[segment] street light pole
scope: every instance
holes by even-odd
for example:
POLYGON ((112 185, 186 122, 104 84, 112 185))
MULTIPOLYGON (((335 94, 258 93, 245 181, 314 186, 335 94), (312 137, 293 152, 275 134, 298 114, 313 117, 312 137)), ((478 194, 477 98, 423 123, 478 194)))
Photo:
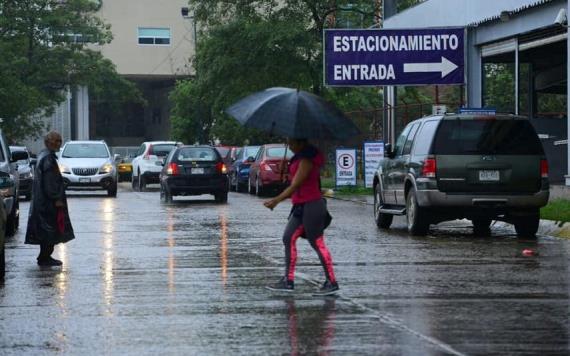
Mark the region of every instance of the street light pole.
POLYGON ((194 49, 196 55, 197 41, 197 31, 196 26, 195 15, 190 15, 189 12, 189 8, 187 7, 182 7, 181 10, 181 14, 184 19, 191 19, 192 21, 193 31, 194 49))

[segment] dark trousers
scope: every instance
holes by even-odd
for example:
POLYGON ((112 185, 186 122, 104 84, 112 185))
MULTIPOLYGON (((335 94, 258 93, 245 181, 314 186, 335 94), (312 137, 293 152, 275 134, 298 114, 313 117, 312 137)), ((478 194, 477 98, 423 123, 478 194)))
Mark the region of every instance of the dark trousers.
POLYGON ((38 260, 42 260, 49 259, 54 251, 54 246, 56 245, 50 244, 41 244, 40 247, 40 252, 37 258, 38 260))

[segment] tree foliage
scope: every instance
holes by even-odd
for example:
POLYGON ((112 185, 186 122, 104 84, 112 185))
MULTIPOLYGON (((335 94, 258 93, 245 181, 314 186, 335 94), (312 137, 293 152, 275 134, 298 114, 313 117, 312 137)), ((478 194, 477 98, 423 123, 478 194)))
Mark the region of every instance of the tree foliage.
POLYGON ((118 75, 110 61, 103 58, 100 53, 87 48, 88 43, 106 44, 112 40, 111 28, 94 15, 101 3, 90 0, 1 0, 0 5, 0 71, 0 114, 4 121, 2 125, 4 131, 13 141, 37 135, 43 127, 40 117, 51 113, 56 105, 65 99, 66 89, 79 85, 88 85, 96 97, 141 98, 135 86, 118 75))
POLYGON ((257 143, 268 139, 259 133, 244 129, 222 112, 232 103, 256 91, 275 86, 292 87, 310 91, 332 100, 343 110, 351 110, 377 107, 381 101, 375 89, 332 89, 323 87, 323 77, 322 32, 324 28, 334 27, 338 19, 347 11, 358 12, 363 20, 362 25, 369 26, 376 21, 377 10, 370 1, 356 1, 288 0, 278 3, 271 0, 250 1, 246 0, 231 1, 221 0, 190 0, 190 6, 202 28, 194 64, 196 69, 196 77, 190 80, 192 84, 179 83, 171 96, 174 106, 172 119, 175 138, 194 141, 200 138, 195 134, 191 137, 185 137, 182 128, 201 127, 210 134, 209 139, 216 138, 227 144, 257 143), (195 96, 191 99, 182 93, 195 96), (178 103, 184 99, 188 103, 178 103), (186 91, 191 87, 193 92, 186 91))

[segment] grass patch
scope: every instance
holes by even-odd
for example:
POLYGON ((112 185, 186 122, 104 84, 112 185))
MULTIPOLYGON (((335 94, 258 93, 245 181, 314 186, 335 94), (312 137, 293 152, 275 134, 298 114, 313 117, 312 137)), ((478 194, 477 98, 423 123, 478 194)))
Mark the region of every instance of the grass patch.
POLYGON ((355 186, 349 186, 335 187, 335 178, 321 178, 321 187, 325 189, 333 189, 336 195, 344 196, 353 195, 373 195, 373 188, 364 188, 364 182, 360 182, 355 186))
POLYGON ((570 200, 562 199, 556 199, 549 202, 546 206, 541 209, 540 214, 542 219, 552 220, 557 221, 570 222, 570 200))

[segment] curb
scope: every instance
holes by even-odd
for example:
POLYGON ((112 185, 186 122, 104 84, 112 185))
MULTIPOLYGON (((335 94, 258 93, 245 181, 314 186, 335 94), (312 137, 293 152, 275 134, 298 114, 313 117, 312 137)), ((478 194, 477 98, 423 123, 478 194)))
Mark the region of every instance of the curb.
MULTIPOLYGON (((554 237, 570 239, 570 222, 565 222, 541 219, 539 225, 537 234, 545 236, 554 236, 554 237)), ((374 205, 366 200, 366 196, 362 196, 364 199, 357 199, 351 196, 341 197, 335 196, 334 193, 327 192, 324 196, 325 198, 343 201, 350 202, 363 205, 372 206, 374 205)), ((508 228, 512 228, 512 225, 504 222, 499 221, 495 222, 494 226, 498 226, 508 228)))

